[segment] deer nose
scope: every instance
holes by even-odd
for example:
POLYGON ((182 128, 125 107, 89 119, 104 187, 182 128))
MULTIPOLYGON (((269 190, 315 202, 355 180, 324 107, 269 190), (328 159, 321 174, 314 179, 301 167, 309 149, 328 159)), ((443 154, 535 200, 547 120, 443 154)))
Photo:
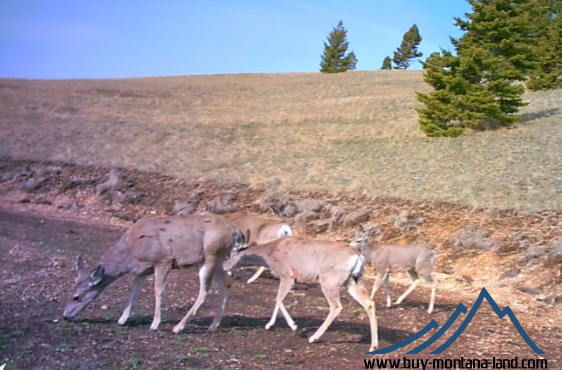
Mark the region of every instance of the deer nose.
POLYGON ((76 315, 71 312, 68 312, 66 309, 63 313, 63 317, 64 319, 69 321, 74 319, 76 315))

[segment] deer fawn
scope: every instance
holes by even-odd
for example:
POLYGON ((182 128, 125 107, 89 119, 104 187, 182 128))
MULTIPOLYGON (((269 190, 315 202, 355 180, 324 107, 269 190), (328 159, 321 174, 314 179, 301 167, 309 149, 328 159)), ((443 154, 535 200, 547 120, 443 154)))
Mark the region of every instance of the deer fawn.
MULTIPOLYGON (((274 219, 266 217, 256 216, 252 216, 241 213, 224 214, 224 216, 233 222, 238 229, 243 230, 250 230, 252 238, 252 240, 247 240, 248 244, 253 241, 259 244, 264 244, 284 237, 293 235, 291 227, 287 224, 278 219, 274 219)), ((238 266, 242 265, 236 255, 232 255, 225 263, 224 268, 230 275, 230 270, 238 266)), ((251 283, 257 279, 263 273, 267 266, 258 263, 253 265, 260 266, 256 273, 246 283, 251 283)), ((208 204, 202 214, 212 213, 212 207, 208 204)))
POLYGON ((146 219, 138 221, 124 234, 116 244, 105 253, 97 267, 90 269, 85 266, 80 256, 77 257, 76 266, 77 277, 74 292, 66 305, 63 316, 68 319, 73 319, 109 285, 124 274, 131 273, 136 276, 131 291, 128 303, 117 323, 124 325, 128 318, 135 298, 146 277, 154 273, 155 310, 150 330, 157 330, 161 319, 161 300, 171 270, 178 268, 199 268, 200 289, 196 302, 183 319, 172 329, 176 333, 180 332, 205 300, 214 278, 218 285, 220 292, 220 302, 218 310, 209 330, 215 331, 220 323, 228 295, 222 263, 231 252, 246 247, 246 241, 251 235, 244 236, 233 223, 221 216, 213 215, 187 215, 185 216, 173 216, 157 219, 146 219))
POLYGON ((397 299, 396 304, 400 304, 420 283, 420 276, 431 286, 431 296, 428 310, 428 314, 432 312, 434 307, 436 288, 436 282, 432 276, 432 272, 434 265, 434 251, 430 248, 422 244, 402 245, 372 245, 369 240, 373 233, 373 229, 365 232, 360 224, 355 231, 355 237, 350 244, 366 257, 367 262, 370 262, 373 269, 377 271, 377 277, 370 297, 372 300, 384 278, 387 298, 387 307, 391 307, 391 303, 389 277, 391 270, 407 271, 412 279, 412 284, 406 292, 397 299))
POLYGON ((282 302, 296 281, 311 283, 319 281, 324 295, 328 301, 330 308, 329 314, 324 322, 309 340, 309 344, 317 341, 323 334, 342 310, 340 298, 340 287, 345 286, 350 294, 366 311, 369 317, 371 333, 371 352, 378 346, 378 333, 374 302, 370 299, 362 278, 364 271, 364 257, 354 249, 343 243, 321 240, 304 239, 293 236, 288 236, 266 244, 256 245, 254 241, 247 249, 232 253, 241 261, 255 264, 266 264, 270 269, 272 274, 281 280, 272 317, 265 328, 270 329, 275 322, 280 309, 291 329, 296 332, 297 326, 282 302))

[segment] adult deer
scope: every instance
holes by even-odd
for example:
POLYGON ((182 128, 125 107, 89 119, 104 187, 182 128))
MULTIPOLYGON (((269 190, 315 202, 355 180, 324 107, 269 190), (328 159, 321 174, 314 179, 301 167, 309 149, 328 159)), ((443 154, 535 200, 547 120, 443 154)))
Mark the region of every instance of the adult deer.
POLYGON ((373 245, 368 241, 373 234, 373 229, 365 231, 360 224, 355 231, 355 236, 350 244, 360 252, 377 272, 377 277, 370 298, 373 299, 384 278, 385 282, 387 301, 387 307, 391 307, 391 303, 389 277, 391 270, 407 271, 411 278, 412 284, 406 291, 396 302, 397 306, 420 284, 420 277, 424 279, 431 287, 431 296, 428 309, 428 313, 433 312, 436 290, 436 282, 433 277, 432 273, 434 265, 434 250, 423 244, 399 245, 385 245, 387 244, 373 245))
MULTIPOLYGON (((261 216, 253 216, 241 213, 224 214, 224 216, 233 222, 238 229, 243 230, 250 230, 251 234, 252 240, 247 240, 247 243, 255 242, 258 244, 264 244, 284 237, 293 235, 291 227, 279 219, 275 219, 261 216)), ((227 261, 224 266, 226 271, 229 271, 235 267, 242 265, 235 253, 227 261)), ((256 272, 246 283, 251 283, 257 279, 265 270, 267 266, 258 264, 259 268, 256 272)), ((213 213, 211 207, 208 203, 203 212, 203 214, 213 213)))
POLYGON ((161 300, 171 270, 178 268, 198 268, 200 284, 199 294, 195 303, 183 319, 172 329, 176 333, 180 332, 205 300, 214 279, 220 289, 220 302, 218 310, 209 330, 214 332, 220 324, 228 294, 225 282, 225 275, 222 265, 224 260, 231 252, 246 247, 246 241, 251 235, 244 236, 231 221, 217 215, 188 215, 184 216, 173 216, 156 219, 143 219, 134 224, 120 239, 116 244, 105 253, 97 267, 90 269, 85 266, 79 255, 76 262, 76 285, 63 313, 64 318, 72 319, 100 294, 110 284, 124 274, 131 273, 136 276, 132 286, 129 302, 117 323, 124 325, 128 318, 135 298, 146 277, 154 273, 155 310, 150 330, 157 330, 161 319, 161 300))
POLYGON ((291 329, 296 332, 297 326, 289 314, 283 303, 284 299, 293 286, 295 281, 309 283, 319 282, 325 297, 328 301, 330 308, 329 314, 322 325, 309 339, 310 344, 317 341, 323 334, 342 310, 340 298, 340 287, 345 286, 350 294, 366 311, 370 321, 371 337, 371 352, 378 346, 378 333, 374 302, 370 299, 362 278, 364 271, 364 257, 355 250, 346 244, 332 241, 307 239, 289 236, 264 244, 257 245, 253 243, 247 249, 234 252, 235 257, 245 263, 258 264, 266 264, 274 276, 280 279, 280 284, 272 317, 264 328, 269 329, 274 325, 280 309, 291 329))

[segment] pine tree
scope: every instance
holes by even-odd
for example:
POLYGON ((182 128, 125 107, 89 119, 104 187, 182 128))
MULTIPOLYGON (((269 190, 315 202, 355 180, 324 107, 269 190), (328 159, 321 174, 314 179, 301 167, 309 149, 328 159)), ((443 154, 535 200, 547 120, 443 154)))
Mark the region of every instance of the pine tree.
POLYGON ((424 108, 418 109, 420 128, 429 136, 459 136, 465 127, 481 130, 511 125, 522 118, 515 113, 526 104, 522 99, 524 87, 513 82, 523 81, 536 65, 531 45, 530 8, 531 0, 468 0, 474 12, 467 15, 466 21, 456 17, 456 25, 466 32, 460 39, 451 39, 456 51, 456 55, 448 51, 432 54, 423 64, 425 81, 435 88, 428 94, 416 92, 418 100, 425 104, 424 108))
POLYGON ((327 38, 327 43, 324 41, 324 53, 321 58, 320 66, 321 66, 320 72, 327 73, 335 73, 344 72, 348 70, 354 70, 358 61, 353 51, 345 55, 349 46, 349 42, 347 40, 347 31, 343 26, 343 22, 339 21, 338 25, 334 27, 327 38))
POLYGON ((550 0, 537 0, 537 5, 535 8, 536 16, 533 23, 534 33, 534 39, 536 40, 535 53, 539 61, 538 68, 531 72, 527 87, 532 91, 553 89, 562 87, 562 46, 562 1, 550 0))
POLYGON ((383 63, 381 69, 384 70, 391 70, 392 68, 392 60, 389 56, 385 56, 387 57, 383 60, 383 63))
POLYGON ((467 19, 455 18, 455 24, 466 33, 459 39, 450 38, 453 44, 457 50, 461 51, 476 48, 480 48, 487 51, 491 58, 496 58, 496 72, 504 70, 506 77, 519 81, 523 81, 530 71, 538 67, 532 46, 534 29, 532 25, 534 18, 533 14, 535 5, 533 0, 468 0, 473 9, 473 13, 466 14, 467 19))
POLYGON ((394 69, 407 69, 410 65, 410 61, 413 59, 422 57, 424 54, 418 51, 418 47, 422 40, 422 39, 419 33, 419 29, 415 23, 403 36, 403 40, 400 46, 394 53, 393 62, 395 66, 394 69))
POLYGON ((450 52, 445 50, 441 53, 432 53, 423 64, 424 70, 424 78, 427 83, 434 87, 434 91, 428 94, 416 92, 417 97, 419 101, 425 104, 425 107, 417 109, 419 116, 420 129, 425 132, 427 136, 434 137, 448 136, 453 137, 460 135, 464 129, 458 125, 459 120, 458 103, 462 97, 462 93, 467 91, 467 82, 458 77, 455 72, 459 62, 459 58, 457 58, 450 52))
POLYGON ((552 17, 562 14, 562 2, 559 0, 538 0, 538 5, 542 7, 546 7, 550 13, 552 17))

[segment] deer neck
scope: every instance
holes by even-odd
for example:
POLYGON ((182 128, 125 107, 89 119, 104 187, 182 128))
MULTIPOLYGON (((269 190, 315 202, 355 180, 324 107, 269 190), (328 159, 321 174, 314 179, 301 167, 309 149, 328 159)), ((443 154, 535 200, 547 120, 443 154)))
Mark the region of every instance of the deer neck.
POLYGON ((370 259, 377 254, 380 250, 382 246, 381 244, 374 244, 370 242, 366 242, 360 251, 364 256, 370 259))
POLYGON ((124 275, 133 271, 134 269, 133 259, 128 251, 123 248, 113 248, 106 253, 102 258, 100 262, 104 267, 104 278, 102 282, 107 286, 120 277, 124 275))
POLYGON ((269 261, 269 255, 270 255, 277 244, 281 239, 279 239, 272 242, 264 244, 256 245, 248 248, 242 252, 242 254, 247 255, 256 255, 263 258, 265 261, 269 261))

